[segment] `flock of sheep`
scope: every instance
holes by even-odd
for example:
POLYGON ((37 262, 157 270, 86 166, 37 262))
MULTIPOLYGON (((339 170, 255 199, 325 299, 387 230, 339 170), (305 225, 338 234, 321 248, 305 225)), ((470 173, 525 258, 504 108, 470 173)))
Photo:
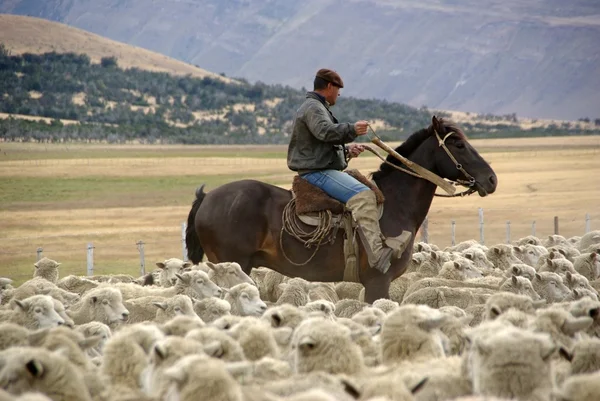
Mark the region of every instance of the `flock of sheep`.
POLYGON ((155 284, 148 285, 148 277, 121 275, 59 278, 59 263, 46 257, 36 262, 32 279, 15 288, 9 278, 0 278, 0 400, 38 401, 211 400, 236 401, 319 400, 424 401, 458 400, 591 401, 600 399, 600 230, 569 239, 554 234, 543 240, 529 235, 513 245, 498 244, 489 248, 471 240, 442 250, 430 244, 416 243, 409 270, 390 285, 390 299, 380 299, 371 304, 364 303, 364 287, 355 283, 311 283, 299 278, 289 278, 266 268, 254 269, 248 277, 236 262, 193 264, 175 258, 159 263, 152 277, 155 284))

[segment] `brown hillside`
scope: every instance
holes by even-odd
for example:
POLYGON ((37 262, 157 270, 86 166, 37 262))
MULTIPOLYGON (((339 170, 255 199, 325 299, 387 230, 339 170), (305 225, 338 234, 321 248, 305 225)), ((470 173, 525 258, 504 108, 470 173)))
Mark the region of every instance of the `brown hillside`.
POLYGON ((86 53, 93 62, 99 62, 102 57, 112 56, 117 58, 119 66, 124 68, 135 67, 152 71, 158 71, 184 75, 190 74, 196 77, 209 77, 223 79, 230 83, 230 79, 194 66, 154 52, 105 38, 95 34, 60 23, 32 17, 14 15, 0 14, 0 40, 13 54, 32 53, 41 53, 55 51, 60 53, 65 52, 86 53))

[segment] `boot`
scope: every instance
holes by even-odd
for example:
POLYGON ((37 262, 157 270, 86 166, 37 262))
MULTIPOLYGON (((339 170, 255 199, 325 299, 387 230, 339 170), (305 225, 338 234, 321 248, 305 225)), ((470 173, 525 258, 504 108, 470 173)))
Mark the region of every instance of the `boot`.
POLYGON ((402 254, 408 245, 412 236, 411 232, 405 231, 399 236, 385 239, 385 242, 379 226, 379 215, 375 193, 371 190, 367 190, 358 193, 347 201, 346 206, 351 212, 354 219, 359 225, 359 235, 362 228, 363 239, 363 243, 367 249, 367 253, 369 265, 384 274, 387 272, 391 264, 392 256, 399 258, 402 254))

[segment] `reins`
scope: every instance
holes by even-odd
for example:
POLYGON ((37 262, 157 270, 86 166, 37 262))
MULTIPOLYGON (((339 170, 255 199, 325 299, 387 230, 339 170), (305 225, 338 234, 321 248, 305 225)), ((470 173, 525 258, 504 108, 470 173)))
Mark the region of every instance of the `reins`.
POLYGON ((450 132, 442 139, 435 128, 433 128, 438 141, 439 146, 442 147, 453 162, 458 170, 464 174, 468 181, 458 179, 455 181, 447 181, 428 170, 409 160, 400 155, 394 150, 384 143, 377 135, 374 129, 368 123, 368 127, 376 138, 370 138, 372 142, 400 161, 405 165, 415 171, 408 170, 402 167, 389 162, 375 150, 367 145, 363 145, 365 149, 376 155, 381 160, 386 164, 396 169, 418 178, 425 179, 441 187, 449 193, 448 195, 444 194, 434 194, 434 196, 443 197, 462 197, 470 195, 476 192, 474 188, 475 180, 462 166, 451 153, 445 144, 445 140, 455 132, 450 132), (455 188, 451 185, 458 186, 464 186, 469 188, 461 193, 455 193, 455 188))

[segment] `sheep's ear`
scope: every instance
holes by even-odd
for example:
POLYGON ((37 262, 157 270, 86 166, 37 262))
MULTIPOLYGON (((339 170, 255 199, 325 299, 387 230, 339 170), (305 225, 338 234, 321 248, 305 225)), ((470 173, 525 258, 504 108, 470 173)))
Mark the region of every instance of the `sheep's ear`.
POLYGON ((32 376, 37 378, 41 377, 44 373, 44 368, 41 362, 35 359, 30 359, 25 365, 25 366, 27 370, 32 376))
POLYGON ((542 277, 539 273, 535 273, 535 278, 540 281, 542 281, 542 277))
POLYGON ((573 353, 563 346, 560 346, 559 349, 559 355, 564 359, 570 362, 572 362, 573 357, 573 353))
POLYGON ((166 310, 168 308, 168 304, 165 302, 152 302, 153 305, 163 310, 166 310))
POLYGON ((175 276, 180 280, 185 283, 189 283, 190 279, 190 276, 188 275, 182 275, 178 273, 175 273, 175 276))
POLYGON ((308 350, 312 350, 316 345, 316 342, 312 337, 308 336, 304 336, 299 340, 298 345, 299 348, 304 351, 308 350))
POLYGON ((358 400, 361 396, 361 392, 359 391, 358 387, 347 378, 342 378, 341 382, 344 388, 344 391, 348 394, 354 399, 358 400))
POLYGON ((568 282, 572 281, 573 277, 572 278, 572 273, 569 271, 566 272, 566 277, 567 281, 570 281, 568 282))
POLYGON ((518 283, 518 281, 517 276, 513 275, 511 278, 513 284, 517 285, 518 283))
POLYGON ((501 314, 501 310, 498 306, 494 305, 493 304, 490 308, 490 311, 492 315, 494 318, 500 315, 501 314))
POLYGON ((203 346, 204 352, 209 356, 217 358, 221 358, 222 357, 224 352, 221 343, 217 341, 213 341, 209 343, 208 343, 203 346))
POLYGON ((597 254, 598 253, 592 252, 590 255, 589 259, 593 261, 596 260, 597 254))
POLYGON ((90 299, 90 304, 93 304, 97 302, 98 300, 99 299, 95 296, 92 296, 90 299))
POLYGON ((156 356, 162 360, 166 359, 168 355, 168 352, 166 348, 161 344, 156 344, 153 349, 153 351, 156 356))
POLYGON ((446 321, 446 317, 447 316, 443 315, 435 318, 431 318, 418 324, 421 329, 428 331, 439 328, 446 321))
POLYGON ((514 275, 520 275, 521 273, 521 268, 520 268, 517 266, 513 266, 512 269, 511 269, 514 275))
POLYGON ((469 253, 468 253, 464 255, 465 257, 466 258, 470 260, 473 260, 473 254, 469 253))
POLYGON ((423 245, 419 243, 417 246, 417 250, 418 252, 422 252, 424 249, 423 245))
POLYGON ((282 320, 281 316, 277 313, 273 313, 271 317, 272 325, 274 327, 279 327, 281 324, 282 320))
POLYGON ((22 309, 22 310, 26 310, 27 308, 28 307, 26 302, 24 301, 15 299, 14 301, 14 305, 15 305, 22 309))
POLYGON ((418 264, 419 263, 417 259, 415 257, 411 257, 413 258, 411 259, 414 264, 418 264))
POLYGON ((434 250, 432 253, 431 251, 431 255, 430 253, 432 259, 435 260, 439 257, 438 256, 436 252, 434 250))
POLYGON ((501 250, 499 248, 495 247, 493 248, 491 249, 493 249, 495 254, 499 255, 501 252, 501 250))
POLYGON ((159 268, 164 269, 166 268, 166 264, 163 262, 157 262, 156 264, 159 268))
POLYGON ((421 379, 421 380, 414 384, 408 386, 410 391, 413 395, 419 392, 425 385, 428 382, 429 378, 427 377, 425 377, 421 379))
POLYGON ((552 267, 554 267, 554 263, 552 259, 548 259, 547 262, 548 265, 552 267))
POLYGON ((460 265, 458 262, 455 261, 453 262, 454 268, 459 269, 460 269, 461 266, 460 265))
POLYGON ((591 318, 595 319, 599 316, 600 308, 596 308, 598 307, 594 308, 590 308, 589 312, 588 310, 588 314, 591 318))
POLYGON ((521 253, 523 252, 523 249, 519 246, 513 246, 513 251, 521 253))
POLYGON ((190 268, 194 265, 191 262, 187 261, 183 263, 181 268, 183 269, 190 268))
POLYGON ((37 263, 34 263, 34 266, 37 270, 39 267, 39 262, 35 262, 37 263))
POLYGON ((95 336, 91 336, 79 341, 78 342, 79 347, 83 350, 97 346, 101 341, 103 336, 99 335, 93 335, 95 336))
POLYGON ((216 270, 217 265, 216 265, 213 263, 209 261, 206 261, 205 263, 207 267, 211 269, 212 270, 216 270))
POLYGON ((566 319, 562 326, 562 331, 567 335, 571 336, 578 332, 586 329, 593 324, 593 320, 591 317, 587 317, 583 316, 585 317, 571 318, 566 319))
POLYGON ((566 253, 563 249, 559 249, 558 252, 561 254, 566 257, 566 253))

